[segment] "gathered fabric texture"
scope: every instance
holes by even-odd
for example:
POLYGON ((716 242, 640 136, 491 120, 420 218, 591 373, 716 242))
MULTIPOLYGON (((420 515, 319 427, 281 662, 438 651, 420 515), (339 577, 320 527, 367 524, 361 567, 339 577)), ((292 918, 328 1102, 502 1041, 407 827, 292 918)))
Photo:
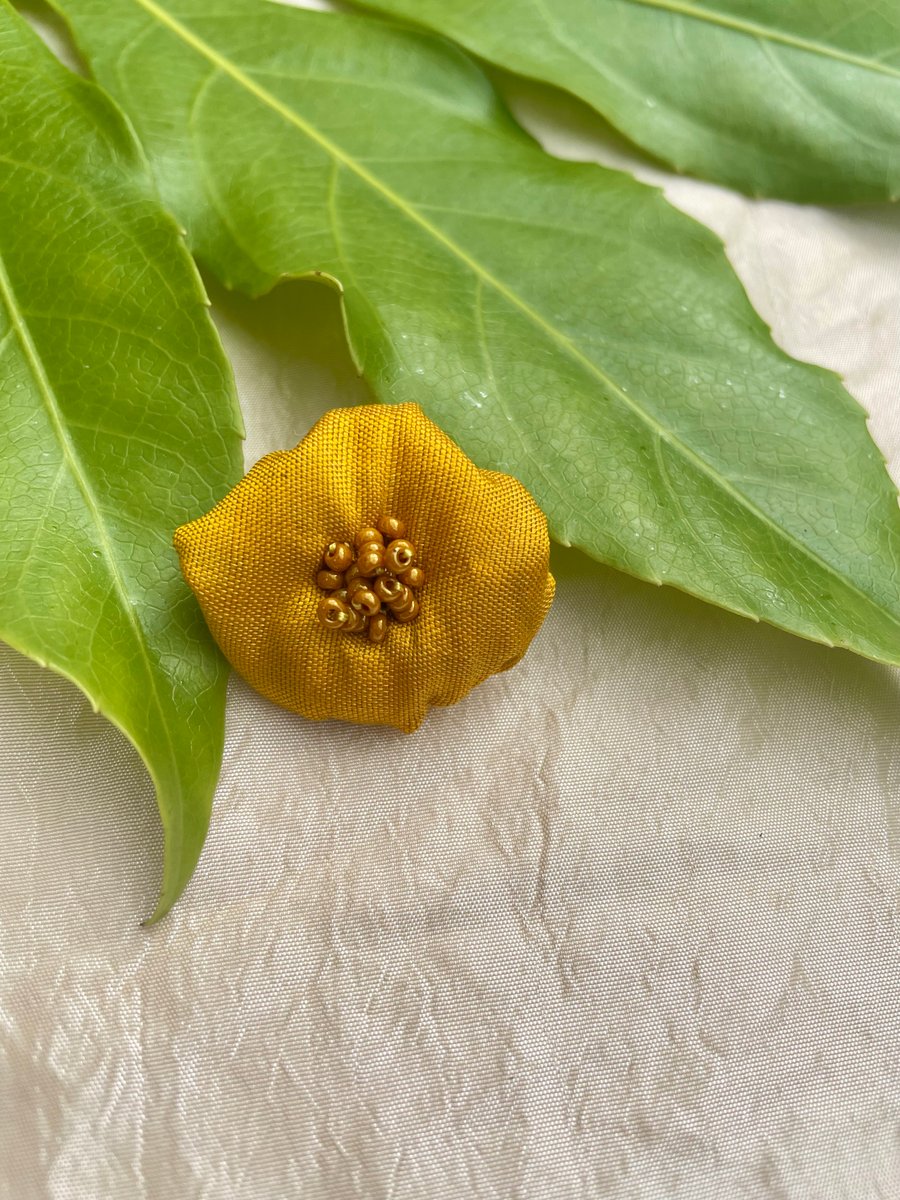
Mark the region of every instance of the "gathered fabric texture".
MULTIPOLYGON (((900 971, 900 671, 799 639, 592 563, 572 549, 553 548, 557 595, 536 639, 515 669, 493 676, 454 707, 436 708, 412 738, 389 727, 303 721, 232 678, 224 763, 207 844, 192 883, 164 922, 141 929, 158 896, 163 840, 152 783, 134 747, 66 681, 0 645, 0 1199, 9 1200, 463 1200, 879 1200, 896 1196, 900 1167, 898 975, 900 971)), ((871 432, 900 481, 900 226, 894 209, 825 209, 756 201, 627 159, 622 145, 573 133, 525 94, 528 117, 547 148, 570 157, 613 157, 720 234, 754 302, 787 351, 838 371, 869 412, 871 432)), ((296 443, 329 408, 371 400, 347 353, 335 292, 292 282, 254 303, 213 286, 213 311, 234 367, 247 427, 246 464, 296 443)), ((435 556, 425 539, 421 627, 434 604, 435 556)), ((484 630, 494 589, 466 619, 484 630)), ((309 555, 341 533, 328 522, 309 555)))

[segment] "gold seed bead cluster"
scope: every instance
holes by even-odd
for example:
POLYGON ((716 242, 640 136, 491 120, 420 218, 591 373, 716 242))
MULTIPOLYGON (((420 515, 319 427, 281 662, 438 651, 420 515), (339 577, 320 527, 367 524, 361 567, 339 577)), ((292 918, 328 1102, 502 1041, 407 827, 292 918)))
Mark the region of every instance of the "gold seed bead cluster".
POLYGON ((355 534, 353 546, 345 542, 332 542, 325 548, 316 578, 318 586, 328 594, 319 602, 317 613, 320 624, 328 630, 344 633, 366 633, 370 642, 382 643, 387 634, 389 617, 403 624, 413 621, 419 616, 420 600, 416 594, 425 582, 424 572, 416 563, 416 548, 406 537, 404 523, 396 517, 382 516, 375 526, 363 527, 355 534))

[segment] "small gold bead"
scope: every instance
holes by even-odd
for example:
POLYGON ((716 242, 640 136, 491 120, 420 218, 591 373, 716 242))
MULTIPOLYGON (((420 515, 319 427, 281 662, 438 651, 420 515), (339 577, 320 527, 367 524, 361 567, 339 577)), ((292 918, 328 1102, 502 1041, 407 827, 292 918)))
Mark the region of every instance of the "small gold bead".
POLYGON ((411 542, 398 538, 390 543, 384 553, 384 564, 388 570, 399 574, 405 571, 413 565, 415 550, 411 542))
POLYGON ((397 518, 392 516, 385 515, 380 518, 377 523, 378 530, 389 540, 399 539, 404 537, 406 531, 404 522, 397 518))
POLYGON ((321 625, 330 630, 341 630, 349 625, 354 614, 351 608, 342 600, 335 596, 328 596, 321 600, 317 608, 317 616, 321 625))
POLYGON ((330 570, 319 570, 316 577, 316 581, 319 588, 330 591, 338 589, 342 587, 344 582, 344 575, 330 570))
POLYGON ((359 571, 355 561, 349 568, 345 574, 345 579, 348 585, 356 578, 359 577, 359 571))
POLYGON ((370 618, 368 629, 368 637, 370 641, 376 644, 380 644, 384 639, 386 635, 388 626, 388 620, 385 612, 380 612, 370 618))
POLYGON ((408 606, 413 597, 413 595, 409 588, 400 583, 400 590, 387 603, 393 613, 398 610, 408 606))
POLYGON ((359 555, 356 565, 360 576, 371 577, 375 575, 378 570, 384 566, 384 553, 382 545, 377 547, 371 547, 359 555))
POLYGON ((401 593, 403 585, 392 575, 386 573, 377 577, 373 585, 373 589, 377 597, 384 602, 389 602, 399 597, 401 593))
POLYGON ((419 601, 414 597, 412 597, 410 604, 398 610, 393 609, 393 616, 398 622, 407 623, 413 620, 419 615, 420 607, 419 601))
POLYGON ((349 599, 352 600, 356 591, 360 589, 369 589, 372 585, 372 581, 360 575, 358 575, 347 582, 347 591, 349 599))
POLYGON ((384 538, 381 532, 377 528, 371 527, 363 527, 355 534, 354 543, 358 549, 370 542, 374 542, 382 546, 384 545, 384 538))
POLYGON ((383 542, 379 542, 369 541, 360 546, 358 550, 358 556, 361 556, 371 551, 376 551, 383 556, 384 552, 384 546, 383 542))
POLYGON ((410 588, 417 589, 422 587, 425 582, 425 575, 423 570, 419 567, 413 566, 406 570, 400 577, 403 584, 410 588))
POLYGON ((351 606, 366 616, 373 616, 379 612, 381 608, 381 602, 373 591, 365 588, 361 588, 356 590, 351 600, 351 606))
POLYGON ((359 633, 365 631, 367 627, 368 619, 364 614, 358 611, 351 609, 351 615, 346 627, 347 632, 352 633, 359 633))
POLYGON ((339 573, 343 573, 351 566, 353 559, 351 547, 345 542, 332 542, 326 547, 323 557, 324 565, 328 570, 339 573))

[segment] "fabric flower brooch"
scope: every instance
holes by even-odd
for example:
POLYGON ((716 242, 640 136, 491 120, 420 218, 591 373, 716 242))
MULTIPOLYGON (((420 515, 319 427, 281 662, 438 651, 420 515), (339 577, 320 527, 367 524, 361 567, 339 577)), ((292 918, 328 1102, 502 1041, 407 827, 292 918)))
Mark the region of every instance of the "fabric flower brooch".
POLYGON ((197 597, 213 635, 233 667, 263 696, 308 718, 394 726, 411 733, 433 705, 454 704, 490 675, 511 667, 522 657, 553 600, 546 518, 520 483, 507 475, 480 469, 414 404, 362 406, 328 412, 293 450, 268 454, 209 513, 177 529, 175 542, 184 575, 197 597))

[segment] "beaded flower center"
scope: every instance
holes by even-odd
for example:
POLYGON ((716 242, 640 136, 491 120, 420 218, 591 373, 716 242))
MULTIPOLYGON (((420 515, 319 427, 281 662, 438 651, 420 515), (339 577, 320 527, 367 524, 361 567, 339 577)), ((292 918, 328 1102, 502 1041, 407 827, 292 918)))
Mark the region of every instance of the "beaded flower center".
POLYGON ((392 516, 382 516, 375 526, 359 528, 352 544, 335 541, 326 546, 316 578, 317 585, 328 594, 320 600, 317 611, 318 620, 325 629, 342 633, 366 633, 370 642, 378 644, 386 637, 390 617, 403 624, 413 621, 419 616, 420 602, 416 594, 425 582, 424 572, 416 563, 416 548, 406 537, 404 522, 392 516))

